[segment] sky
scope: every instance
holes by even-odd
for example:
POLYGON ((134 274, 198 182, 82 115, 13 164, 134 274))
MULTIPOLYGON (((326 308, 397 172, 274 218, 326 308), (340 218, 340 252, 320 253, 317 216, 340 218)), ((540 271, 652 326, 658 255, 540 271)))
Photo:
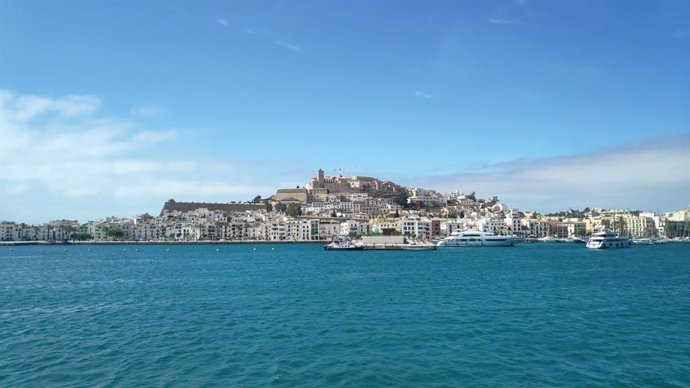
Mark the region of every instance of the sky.
POLYGON ((148 213, 158 214, 165 200, 223 202, 252 200, 257 194, 268 198, 277 188, 304 186, 320 167, 329 175, 367 175, 413 187, 497 196, 510 207, 544 212, 589 207, 670 211, 689 207, 690 195, 690 1, 532 0, 462 1, 315 1, 81 1, 4 0, 0 2, 0 220, 40 224, 55 219, 91 220, 148 213))

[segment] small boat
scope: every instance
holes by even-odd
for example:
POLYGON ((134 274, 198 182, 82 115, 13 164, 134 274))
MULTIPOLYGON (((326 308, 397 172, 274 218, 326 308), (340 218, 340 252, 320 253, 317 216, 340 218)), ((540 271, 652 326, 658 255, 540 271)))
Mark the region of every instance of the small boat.
POLYGON ((437 246, 433 244, 401 244, 400 247, 401 250, 420 251, 434 250, 438 247, 437 246))
POLYGON ((651 245, 655 244, 655 241, 653 239, 649 238, 638 238, 632 240, 632 244, 639 245, 651 245))
POLYGON ((561 239, 558 238, 554 236, 547 236, 536 239, 538 242, 547 243, 558 243, 562 242, 561 239))

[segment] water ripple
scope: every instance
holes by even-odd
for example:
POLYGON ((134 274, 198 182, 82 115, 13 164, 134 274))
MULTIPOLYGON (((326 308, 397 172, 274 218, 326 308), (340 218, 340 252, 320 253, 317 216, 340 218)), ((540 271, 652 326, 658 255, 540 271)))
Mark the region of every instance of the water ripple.
POLYGON ((66 252, 55 247, 24 247, 0 252, 0 386, 265 386, 494 386, 571 385, 690 386, 690 303, 690 247, 676 245, 635 248, 621 252, 594 252, 564 243, 558 246, 526 246, 506 250, 474 249, 396 254, 392 252, 331 253, 312 245, 278 245, 275 252, 263 246, 224 246, 221 253, 208 246, 144 246, 124 251, 122 247, 72 247, 66 252))

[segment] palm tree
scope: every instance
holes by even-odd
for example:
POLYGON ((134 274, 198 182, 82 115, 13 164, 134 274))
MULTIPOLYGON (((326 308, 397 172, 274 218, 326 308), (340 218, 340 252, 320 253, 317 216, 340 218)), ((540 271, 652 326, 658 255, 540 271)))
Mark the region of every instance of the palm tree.
MULTIPOLYGON (((619 216, 617 217, 618 223, 618 233, 619 235, 623 235, 626 228, 626 222, 623 216, 619 216)), ((615 219, 614 221, 614 226, 615 224, 615 219)))

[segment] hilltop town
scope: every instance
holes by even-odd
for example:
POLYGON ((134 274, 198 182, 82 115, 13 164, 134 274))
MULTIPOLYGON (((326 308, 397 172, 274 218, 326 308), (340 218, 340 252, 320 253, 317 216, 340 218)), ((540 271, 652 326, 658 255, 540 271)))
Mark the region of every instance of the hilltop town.
POLYGON ((173 241, 178 242, 221 241, 327 241, 337 236, 386 235, 401 235, 424 240, 441 238, 457 231, 474 230, 531 238, 556 237, 560 238, 583 237, 604 227, 633 238, 650 238, 687 239, 690 234, 690 209, 660 214, 643 211, 592 209, 570 210, 552 214, 541 214, 509 207, 496 197, 485 199, 459 192, 442 194, 434 190, 408 187, 366 176, 326 176, 320 169, 304 187, 282 188, 269 198, 258 196, 247 202, 214 203, 166 201, 158 217, 146 214, 130 218, 110 217, 81 224, 72 220, 56 220, 43 225, 35 225, 6 221, 0 222, 0 241, 42 241, 51 242, 74 241, 173 241))

